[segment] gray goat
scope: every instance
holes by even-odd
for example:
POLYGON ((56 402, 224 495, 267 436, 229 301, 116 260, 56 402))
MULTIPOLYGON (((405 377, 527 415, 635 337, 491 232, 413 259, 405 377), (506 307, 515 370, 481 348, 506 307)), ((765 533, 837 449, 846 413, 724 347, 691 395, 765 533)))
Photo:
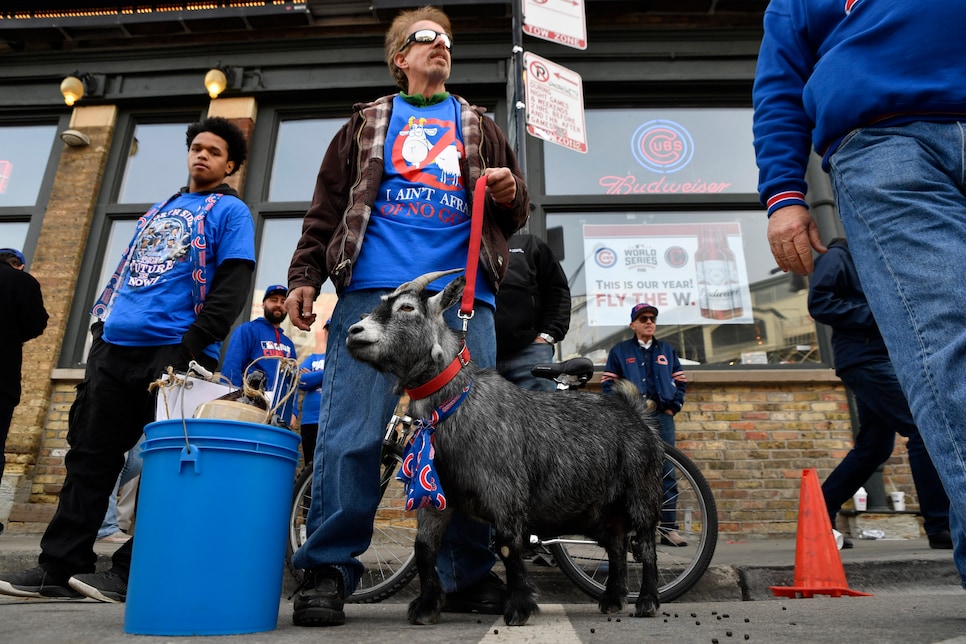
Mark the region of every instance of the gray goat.
MULTIPOLYGON (((594 539, 607 551, 610 573, 598 607, 605 614, 622 610, 627 594, 627 548, 632 532, 643 563, 642 585, 634 616, 653 617, 659 607, 655 537, 660 515, 663 448, 653 416, 647 412, 634 385, 625 382, 618 395, 570 392, 536 392, 520 389, 494 371, 467 364, 439 391, 411 402, 409 414, 415 418, 429 418, 434 408, 456 397, 471 382, 469 393, 452 415, 437 424, 434 436, 436 468, 447 502, 446 509, 420 508, 415 549, 421 594, 409 604, 408 619, 413 624, 437 624, 445 596, 434 564, 453 510, 494 525, 497 550, 505 566, 508 590, 503 612, 506 625, 523 625, 538 610, 535 589, 521 555, 527 535, 554 536, 580 533, 594 539)), ((401 286, 348 331, 347 346, 352 357, 397 377, 400 388, 415 388, 438 375, 461 349, 461 337, 444 322, 443 312, 459 300, 466 278, 458 276, 440 293, 429 297, 424 286, 446 273, 432 273, 401 286)))

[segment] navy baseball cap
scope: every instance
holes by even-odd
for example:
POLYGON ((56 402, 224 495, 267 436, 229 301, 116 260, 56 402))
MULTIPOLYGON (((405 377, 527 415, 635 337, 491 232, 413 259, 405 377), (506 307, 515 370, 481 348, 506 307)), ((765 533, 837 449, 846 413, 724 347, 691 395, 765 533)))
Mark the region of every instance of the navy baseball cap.
POLYGON ((0 248, 0 254, 11 254, 15 256, 21 264, 25 264, 25 258, 23 254, 20 250, 12 248, 0 248))
POLYGON ((286 286, 281 284, 276 284, 268 287, 265 292, 263 299, 263 302, 271 296, 275 294, 280 294, 287 297, 288 290, 286 286))
POLYGON ((635 321, 640 314, 647 312, 651 312, 656 318, 659 312, 656 307, 647 303, 638 303, 632 308, 631 315, 631 322, 635 321))

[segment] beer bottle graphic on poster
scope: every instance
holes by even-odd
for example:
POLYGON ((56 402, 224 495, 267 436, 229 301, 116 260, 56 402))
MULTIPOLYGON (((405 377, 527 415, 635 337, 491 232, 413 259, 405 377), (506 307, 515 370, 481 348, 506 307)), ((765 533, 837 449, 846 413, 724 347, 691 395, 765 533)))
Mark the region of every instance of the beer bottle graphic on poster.
POLYGON ((727 239, 721 226, 702 226, 699 231, 698 248, 695 254, 696 280, 698 288, 700 315, 706 319, 717 320, 725 320, 740 317, 743 313, 740 286, 735 255, 728 245, 727 239))

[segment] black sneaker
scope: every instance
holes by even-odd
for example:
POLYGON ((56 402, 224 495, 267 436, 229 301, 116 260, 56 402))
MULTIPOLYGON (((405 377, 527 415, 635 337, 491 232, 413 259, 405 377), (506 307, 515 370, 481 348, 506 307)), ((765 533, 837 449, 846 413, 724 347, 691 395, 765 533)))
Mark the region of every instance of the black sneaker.
POLYGON ((505 584, 492 570, 487 577, 467 589, 447 594, 443 608, 443 612, 458 613, 471 613, 497 615, 504 614, 504 604, 507 592, 505 584))
POLYGON ((950 531, 948 530, 942 530, 934 534, 928 535, 929 546, 933 549, 953 549, 953 544, 950 531))
POLYGON ((71 599, 80 598, 81 595, 69 587, 64 582, 53 577, 40 565, 32 569, 17 573, 6 573, 0 574, 0 594, 21 597, 34 597, 67 598, 71 599))
POLYGON ((111 570, 100 572, 74 575, 67 581, 70 587, 85 597, 108 603, 124 603, 126 600, 127 580, 111 570))
POLYGON ((302 582, 297 590, 293 605, 293 623, 297 626, 328 626, 343 625, 345 621, 345 614, 343 610, 345 597, 344 582, 340 571, 328 566, 325 566, 305 571, 302 582))

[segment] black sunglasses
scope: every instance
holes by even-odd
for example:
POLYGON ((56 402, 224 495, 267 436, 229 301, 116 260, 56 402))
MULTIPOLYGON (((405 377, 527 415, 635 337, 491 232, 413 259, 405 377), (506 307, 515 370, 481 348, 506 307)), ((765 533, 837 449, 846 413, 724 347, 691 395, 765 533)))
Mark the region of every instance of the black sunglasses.
POLYGON ((427 44, 434 43, 438 37, 440 38, 447 50, 451 50, 452 44, 449 36, 445 33, 438 32, 431 29, 421 29, 409 35, 399 51, 403 51, 413 42, 427 44))
POLYGON ((647 322, 656 322, 656 316, 650 315, 642 315, 637 318, 638 321, 647 322))

